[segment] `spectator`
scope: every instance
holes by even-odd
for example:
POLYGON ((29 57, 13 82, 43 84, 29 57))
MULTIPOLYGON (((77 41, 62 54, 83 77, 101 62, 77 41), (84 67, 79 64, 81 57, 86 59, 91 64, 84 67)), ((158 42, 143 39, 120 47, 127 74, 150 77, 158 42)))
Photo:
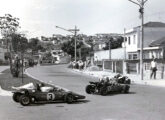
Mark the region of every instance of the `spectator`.
POLYGON ((80 61, 79 59, 78 64, 79 70, 82 70, 84 65, 84 64, 81 59, 80 61))
POLYGON ((153 59, 151 62, 151 73, 150 78, 151 80, 153 75, 154 75, 154 79, 156 79, 156 75, 157 67, 156 59, 153 59))
POLYGON ((72 69, 75 68, 76 64, 76 62, 74 61, 70 64, 72 64, 72 69))

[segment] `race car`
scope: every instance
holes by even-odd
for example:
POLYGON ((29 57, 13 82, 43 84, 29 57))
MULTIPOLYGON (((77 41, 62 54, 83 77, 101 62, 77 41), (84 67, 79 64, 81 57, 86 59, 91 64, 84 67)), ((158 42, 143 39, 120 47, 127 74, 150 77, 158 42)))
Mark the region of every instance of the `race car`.
POLYGON ((127 84, 122 84, 118 83, 115 81, 107 81, 91 82, 92 81, 88 82, 91 84, 87 85, 85 91, 86 89, 86 93, 91 94, 96 94, 105 95, 116 92, 121 93, 128 93, 129 91, 130 86, 127 84))
POLYGON ((15 102, 19 102, 21 105, 26 106, 32 103, 36 103, 38 102, 45 101, 50 102, 61 101, 69 103, 71 103, 77 100, 81 99, 85 99, 85 96, 79 94, 68 90, 64 88, 62 88, 58 86, 48 86, 38 85, 37 83, 36 87, 33 83, 30 83, 23 86, 17 87, 11 87, 16 90, 13 93, 13 99, 15 102))

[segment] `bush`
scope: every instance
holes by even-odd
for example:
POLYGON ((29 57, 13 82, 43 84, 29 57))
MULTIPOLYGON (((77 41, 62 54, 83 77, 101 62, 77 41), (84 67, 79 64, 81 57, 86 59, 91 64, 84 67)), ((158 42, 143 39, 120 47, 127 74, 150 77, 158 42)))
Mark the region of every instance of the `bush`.
POLYGON ((9 65, 9 61, 5 61, 1 59, 0 60, 0 66, 7 65, 9 65))

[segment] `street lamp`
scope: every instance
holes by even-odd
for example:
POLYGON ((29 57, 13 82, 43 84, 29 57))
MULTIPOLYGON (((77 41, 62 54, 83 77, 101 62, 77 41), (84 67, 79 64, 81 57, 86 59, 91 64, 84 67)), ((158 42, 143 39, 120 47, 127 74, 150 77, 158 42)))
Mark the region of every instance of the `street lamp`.
POLYGON ((70 32, 74 34, 75 44, 75 61, 77 61, 77 56, 76 51, 77 53, 76 45, 77 47, 76 43, 77 39, 77 31, 78 33, 79 29, 77 29, 76 25, 74 29, 67 29, 57 26, 55 27, 69 32, 70 32))
POLYGON ((143 49, 144 35, 144 30, 143 26, 144 22, 144 4, 149 0, 140 0, 142 1, 138 0, 136 1, 138 2, 136 2, 132 0, 127 0, 139 6, 140 7, 139 11, 141 15, 141 32, 142 32, 141 36, 141 40, 140 45, 141 43, 140 47, 141 45, 140 56, 140 66, 141 80, 143 80, 143 49))

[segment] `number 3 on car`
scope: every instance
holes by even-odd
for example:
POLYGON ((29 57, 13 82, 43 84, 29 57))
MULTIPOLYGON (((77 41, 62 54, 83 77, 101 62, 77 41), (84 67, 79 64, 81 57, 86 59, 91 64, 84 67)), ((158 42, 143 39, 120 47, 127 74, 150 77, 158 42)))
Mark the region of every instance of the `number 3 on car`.
POLYGON ((55 98, 55 94, 53 93, 47 93, 47 100, 54 100, 55 98))

